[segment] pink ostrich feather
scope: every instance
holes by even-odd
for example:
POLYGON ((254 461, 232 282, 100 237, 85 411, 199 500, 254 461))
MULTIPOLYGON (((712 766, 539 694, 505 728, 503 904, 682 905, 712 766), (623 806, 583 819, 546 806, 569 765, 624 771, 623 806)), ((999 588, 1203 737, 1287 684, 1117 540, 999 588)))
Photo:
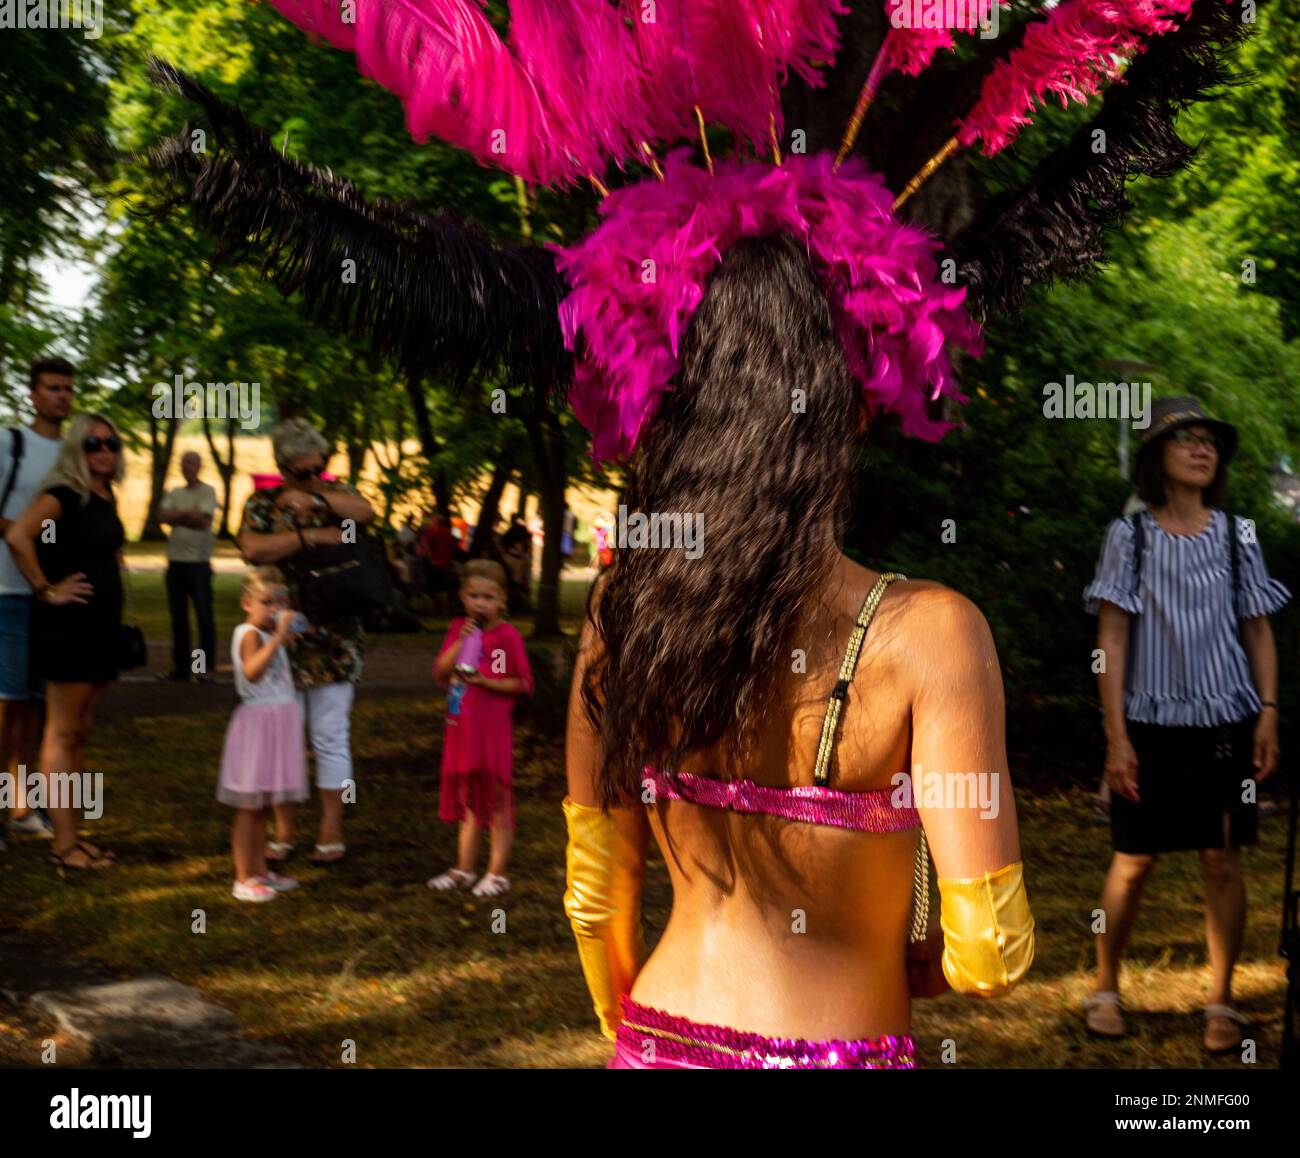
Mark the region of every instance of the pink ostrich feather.
POLYGON ((961 0, 953 4, 952 23, 942 27, 925 27, 922 23, 927 12, 938 11, 938 7, 924 6, 915 0, 887 0, 885 5, 889 28, 881 49, 882 56, 878 80, 896 71, 915 77, 928 67, 937 51, 955 49, 954 30, 973 35, 978 31, 982 22, 991 18, 993 7, 1001 0, 961 0))
POLYGON ((1029 27, 1021 44, 988 75, 975 107, 961 124, 957 137, 963 146, 980 139, 985 154, 992 156, 1010 143, 1050 92, 1056 94, 1064 107, 1072 101, 1084 103, 1108 81, 1121 77, 1125 61, 1143 50, 1147 38, 1170 31, 1188 14, 1195 0, 1066 0, 1050 12, 1046 19, 1029 27))
POLYGON ((601 204, 602 224, 581 243, 554 251, 572 289, 559 308, 566 345, 578 352, 571 400, 576 416, 593 434, 592 458, 603 462, 629 455, 677 373, 681 338, 726 250, 740 238, 786 232, 802 240, 825 286, 837 318, 849 368, 861 386, 870 411, 899 413, 905 434, 937 441, 951 424, 930 419, 926 403, 944 394, 962 401, 947 353, 953 343, 977 354, 981 348, 979 330, 962 306, 966 289, 941 284, 933 256, 941 245, 921 229, 900 223, 891 213, 892 197, 882 178, 852 158, 836 174, 832 155, 792 156, 781 166, 730 160, 718 162, 713 176, 690 162, 684 149, 667 157, 664 181, 644 181, 614 192, 601 204))
POLYGON ((269 0, 277 10, 304 30, 356 55, 360 72, 399 95, 406 112, 408 129, 418 141, 437 136, 472 153, 479 161, 541 184, 565 185, 641 154, 642 142, 657 143, 696 133, 694 108, 758 146, 767 142, 772 114, 780 131, 779 90, 791 69, 815 84, 839 45, 836 17, 845 10, 840 0, 667 0, 512 0, 507 40, 503 41, 476 0, 355 0, 355 24, 344 24, 338 0, 269 0))

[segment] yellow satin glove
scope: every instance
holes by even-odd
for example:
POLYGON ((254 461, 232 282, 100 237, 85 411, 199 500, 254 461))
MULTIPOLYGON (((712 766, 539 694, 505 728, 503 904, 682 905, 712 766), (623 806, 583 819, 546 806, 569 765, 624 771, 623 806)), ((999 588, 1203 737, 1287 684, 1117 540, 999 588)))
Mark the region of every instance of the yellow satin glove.
POLYGON ((941 902, 941 924, 945 937, 942 970, 952 988, 961 993, 994 996, 1004 993, 1025 975, 1034 957, 1034 923, 1024 886, 1022 862, 1017 862, 977 879, 938 879, 941 902))
POLYGON ((567 796, 563 803, 568 831, 564 907, 576 938, 581 964, 603 1035, 612 1039, 621 1020, 620 997, 628 992, 645 959, 641 914, 641 895, 649 830, 643 808, 609 810, 579 805, 567 796))

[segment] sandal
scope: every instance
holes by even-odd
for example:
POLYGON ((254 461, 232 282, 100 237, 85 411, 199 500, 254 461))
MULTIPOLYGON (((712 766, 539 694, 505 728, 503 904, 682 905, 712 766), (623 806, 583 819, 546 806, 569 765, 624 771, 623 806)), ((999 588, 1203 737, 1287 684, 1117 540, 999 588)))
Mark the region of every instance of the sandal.
POLYGON ((317 843, 310 859, 312 863, 319 865, 332 865, 343 861, 347 846, 341 842, 324 844, 317 843))
POLYGON ((88 842, 79 840, 73 845, 62 851, 55 849, 48 855, 48 862, 59 868, 61 874, 68 869, 76 871, 96 871, 113 867, 114 861, 93 848, 88 842), (79 852, 84 859, 84 863, 70 863, 69 858, 79 852))
POLYGON ((265 860, 271 863, 280 863, 289 860, 296 849, 296 844, 292 842, 284 842, 273 840, 267 842, 265 853, 265 860))
POLYGON ((473 874, 453 868, 427 881, 427 887, 433 890, 442 892, 456 890, 461 890, 470 888, 474 880, 473 874))
POLYGON ((493 897, 502 895, 510 890, 510 882, 507 877, 487 872, 472 889, 472 895, 480 897, 493 897))
POLYGON ((1094 1035, 1111 1038, 1124 1037, 1127 1031, 1120 997, 1118 993, 1113 991, 1098 991, 1089 996, 1084 1003, 1087 1029, 1094 1035))
POLYGON ((100 859, 115 863, 117 858, 113 851, 97 846, 83 838, 79 838, 76 846, 93 859, 100 859))
POLYGON ((1205 1008, 1206 1027, 1203 1043, 1206 1050, 1213 1053, 1231 1052, 1240 1048, 1244 1038, 1244 1030, 1248 1023, 1244 1015, 1234 1008, 1224 1004, 1213 1003, 1205 1008))

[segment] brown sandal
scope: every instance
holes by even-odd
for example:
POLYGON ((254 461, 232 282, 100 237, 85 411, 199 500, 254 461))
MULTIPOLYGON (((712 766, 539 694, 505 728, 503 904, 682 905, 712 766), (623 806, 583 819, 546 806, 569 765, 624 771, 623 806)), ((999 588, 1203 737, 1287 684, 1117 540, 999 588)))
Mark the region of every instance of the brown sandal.
POLYGON ((65 870, 82 871, 99 871, 113 866, 115 862, 101 852, 97 854, 91 851, 91 846, 79 839, 74 845, 64 851, 54 850, 48 856, 49 863, 58 867, 61 875, 65 870), (86 863, 78 864, 70 863, 69 858, 77 852, 81 853, 86 863))
POLYGON ((1246 1034, 1247 1020, 1237 1009, 1227 1005, 1214 1003, 1207 1006, 1205 1011, 1206 1027, 1203 1042, 1205 1049, 1212 1053, 1221 1053, 1234 1051, 1240 1049, 1246 1034))

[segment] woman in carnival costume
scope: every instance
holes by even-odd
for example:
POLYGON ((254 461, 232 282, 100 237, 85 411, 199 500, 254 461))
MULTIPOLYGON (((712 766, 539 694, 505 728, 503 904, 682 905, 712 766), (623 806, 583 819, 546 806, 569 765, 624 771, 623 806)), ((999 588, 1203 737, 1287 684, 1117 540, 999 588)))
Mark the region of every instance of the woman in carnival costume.
POLYGON ((599 228, 569 249, 497 248, 455 221, 360 197, 352 185, 280 156, 263 133, 186 77, 159 65, 159 78, 205 106, 218 149, 196 158, 182 133, 154 153, 155 164, 186 182, 186 198, 234 254, 266 246, 264 268, 322 320, 367 334, 411 374, 449 365, 463 375, 488 368, 562 389, 593 436, 593 456, 628 468, 627 509, 696 521, 702 548, 623 549, 594 588, 569 710, 566 905, 602 1031, 617 1041, 614 1067, 913 1067, 909 1000, 951 987, 980 998, 1004 992, 1029 969, 1035 943, 1005 758, 1001 677, 988 628, 974 605, 937 584, 856 566, 841 553, 857 435, 879 414, 899 414, 905 434, 941 437, 940 396, 959 400, 948 348, 979 352, 978 317, 1017 305, 1026 287, 1057 274, 1079 275, 1103 255, 1102 229, 1122 212, 1127 177, 1173 171, 1191 152, 1172 129, 1175 113, 1222 79, 1218 57, 1242 32, 1219 0, 1063 0, 978 57, 978 95, 939 149, 896 194, 852 152, 876 89, 890 75, 917 76, 979 29, 911 29, 891 18, 838 152, 782 158, 780 90, 791 70, 815 87, 838 49, 839 0, 670 0, 654 5, 603 0, 513 0, 507 41, 469 0, 360 1, 346 24, 332 0, 272 0, 290 20, 356 56, 361 70, 401 96, 414 137, 440 136, 530 184, 589 184, 604 196, 599 228), (1044 96, 1085 101, 1128 65, 1095 119, 1046 158, 1026 186, 994 196, 944 245, 905 220, 908 200, 948 157, 977 143, 988 156, 1008 145, 1044 96), (911 795, 915 769, 980 772, 1004 803, 992 816, 911 795), (644 959, 639 895, 650 835, 658 842, 675 889, 672 917, 653 955, 644 959), (337 261, 362 249, 372 294, 340 293, 337 261), (654 175, 607 193, 607 166, 635 159, 654 175), (714 161, 706 124, 731 131, 737 156, 714 161), (929 923, 929 856, 934 856, 943 937, 929 923), (698 133, 699 155, 658 149, 698 133))

